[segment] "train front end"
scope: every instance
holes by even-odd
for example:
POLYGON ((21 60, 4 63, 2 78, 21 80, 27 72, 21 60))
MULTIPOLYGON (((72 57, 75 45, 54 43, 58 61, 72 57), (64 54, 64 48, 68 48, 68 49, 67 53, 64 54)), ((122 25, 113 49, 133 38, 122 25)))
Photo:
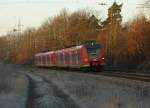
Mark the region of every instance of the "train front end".
POLYGON ((90 64, 91 71, 92 70, 102 69, 105 64, 105 56, 104 49, 101 45, 94 42, 90 42, 92 43, 86 45, 87 50, 90 64))

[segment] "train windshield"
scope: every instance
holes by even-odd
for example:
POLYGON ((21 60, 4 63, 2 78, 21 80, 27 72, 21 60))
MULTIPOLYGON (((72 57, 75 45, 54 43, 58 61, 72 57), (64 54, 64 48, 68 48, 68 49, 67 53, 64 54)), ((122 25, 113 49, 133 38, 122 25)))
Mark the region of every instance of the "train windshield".
POLYGON ((96 45, 91 45, 87 47, 87 49, 90 59, 96 58, 99 57, 101 46, 98 44, 94 44, 96 45))

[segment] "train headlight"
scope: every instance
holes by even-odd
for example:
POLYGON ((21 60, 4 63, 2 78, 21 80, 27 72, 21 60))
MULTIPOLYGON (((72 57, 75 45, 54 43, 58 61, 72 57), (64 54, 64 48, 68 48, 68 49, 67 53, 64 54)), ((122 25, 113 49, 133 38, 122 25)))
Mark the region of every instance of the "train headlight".
POLYGON ((103 58, 100 59, 104 60, 104 56, 103 58))

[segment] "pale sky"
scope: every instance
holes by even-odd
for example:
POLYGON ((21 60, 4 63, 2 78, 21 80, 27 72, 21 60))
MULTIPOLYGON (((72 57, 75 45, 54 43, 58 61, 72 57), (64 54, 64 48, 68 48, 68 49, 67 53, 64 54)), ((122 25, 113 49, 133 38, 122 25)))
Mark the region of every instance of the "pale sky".
POLYGON ((24 29, 28 27, 35 27, 35 28, 41 25, 47 18, 52 16, 58 14, 62 8, 65 8, 71 12, 75 11, 75 10, 87 8, 98 11, 100 13, 99 16, 105 18, 107 17, 107 11, 108 7, 110 7, 114 1, 115 1, 120 4, 121 3, 123 3, 122 13, 123 17, 123 22, 125 22, 132 19, 133 18, 140 12, 140 9, 135 8, 139 5, 138 4, 145 2, 143 1, 145 0, 0 0, 0 35, 5 34, 10 31, 11 31, 15 28, 17 28, 18 20, 20 19, 21 22, 24 26, 21 28, 24 29), (104 6, 98 5, 98 3, 105 3, 109 5, 104 6))

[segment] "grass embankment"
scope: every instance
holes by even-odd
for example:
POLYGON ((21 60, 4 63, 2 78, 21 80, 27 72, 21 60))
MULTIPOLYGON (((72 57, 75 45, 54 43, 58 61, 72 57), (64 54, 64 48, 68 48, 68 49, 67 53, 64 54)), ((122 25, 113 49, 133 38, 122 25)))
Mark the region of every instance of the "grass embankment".
POLYGON ((26 106, 27 94, 28 84, 28 80, 23 74, 19 73, 20 69, 17 65, 7 64, 0 63, 0 108, 25 108, 26 106))

